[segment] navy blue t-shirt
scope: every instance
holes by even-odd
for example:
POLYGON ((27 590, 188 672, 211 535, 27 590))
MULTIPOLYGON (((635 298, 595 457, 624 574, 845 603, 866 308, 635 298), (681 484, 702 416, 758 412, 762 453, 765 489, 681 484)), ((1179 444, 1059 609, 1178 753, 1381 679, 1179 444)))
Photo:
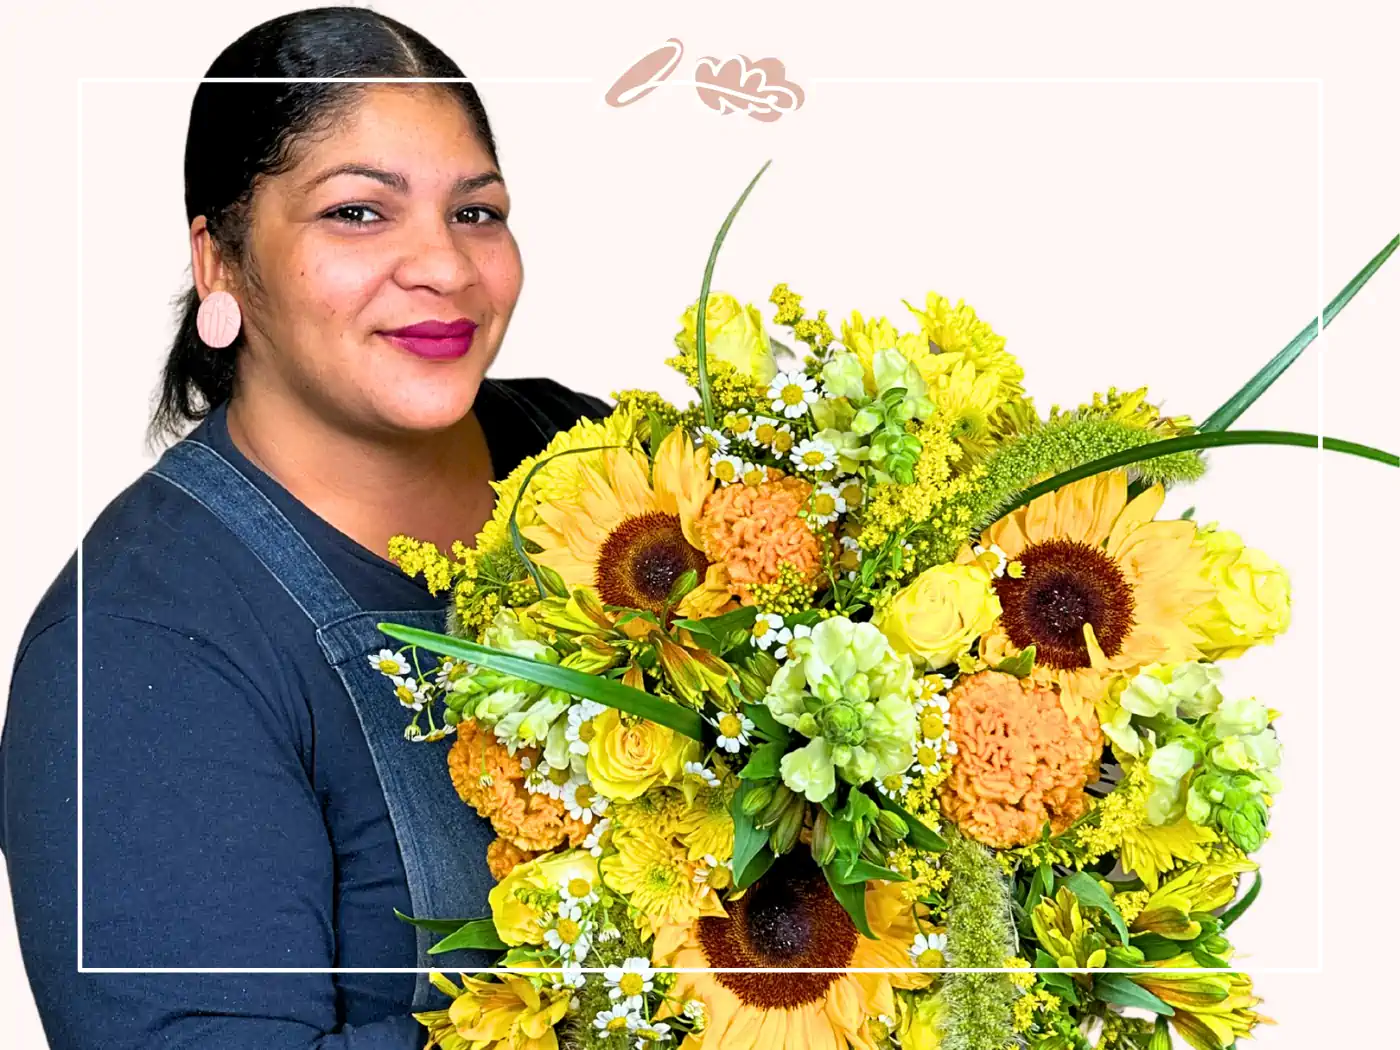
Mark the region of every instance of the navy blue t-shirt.
MULTIPOLYGON (((263 565, 207 509, 159 478, 143 475, 105 507, 83 540, 83 712, 82 961, 85 968, 378 968, 415 966, 414 929, 393 914, 413 911, 394 829, 353 703, 317 645, 313 625, 263 565)), ((418 1050, 427 1031, 410 1016, 415 974, 78 974, 76 556, 43 596, 19 643, 0 751, 0 847, 8 864, 22 954, 46 1032, 54 1050, 216 1047, 227 1050, 418 1050)), ((282 511, 363 608, 439 609, 448 601, 321 519, 238 451, 220 406, 196 428, 195 434, 236 465, 282 511)), ((499 479, 582 415, 602 417, 609 406, 548 380, 486 380, 475 404, 499 479)))

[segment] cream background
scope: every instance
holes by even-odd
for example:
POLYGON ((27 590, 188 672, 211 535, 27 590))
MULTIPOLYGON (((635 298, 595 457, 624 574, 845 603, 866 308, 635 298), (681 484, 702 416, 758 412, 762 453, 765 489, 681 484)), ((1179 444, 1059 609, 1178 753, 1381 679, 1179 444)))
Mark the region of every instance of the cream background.
MULTIPOLYGON (((454 6, 403 2, 373 5, 432 38, 476 78, 586 77, 591 83, 483 83, 527 268, 524 290, 496 374, 546 374, 599 395, 630 385, 682 391, 663 364, 679 312, 695 297, 713 230, 763 160, 774 160, 734 223, 714 284, 760 305, 782 279, 836 321, 855 309, 905 322, 901 296, 918 305, 929 288, 970 302, 1020 357, 1039 405, 1073 404, 1097 388, 1146 384, 1172 411, 1204 416, 1297 331, 1400 226, 1393 27, 1360 5, 1236 4, 1177 4, 1136 15, 1121 5, 1001 5, 985 14, 943 6, 920 15, 869 3, 853 26, 846 5, 690 5, 612 4, 604 17, 572 5, 454 6), (603 105, 602 93, 630 63, 672 35, 687 44, 678 78, 702 55, 777 55, 807 94, 804 108, 771 125, 706 110, 689 88, 663 88, 621 111, 603 105), (1313 83, 850 84, 822 77, 1323 77, 1322 240, 1319 244, 1318 89, 1313 83)), ((0 613, 4 676, 28 614, 97 511, 151 461, 141 431, 171 325, 168 303, 189 281, 180 171, 192 83, 86 85, 79 182, 76 75, 198 77, 221 48, 260 20, 298 5, 248 4, 236 10, 146 2, 114 10, 68 4, 11 16, 4 44, 13 82, 4 103, 9 231, 4 296, 10 512, 4 519, 7 581, 0 613), (62 40, 61 68, 44 44, 62 40)), ((1400 725, 1385 662, 1394 631, 1396 475, 1368 462, 1292 449, 1223 449, 1205 482, 1170 497, 1169 512, 1193 505, 1283 561, 1293 574, 1296 615, 1287 637, 1226 667, 1229 692, 1254 693, 1284 711, 1285 778, 1264 860, 1266 892, 1234 932, 1279 1028, 1259 1030, 1262 1049, 1362 1043, 1390 996, 1374 933, 1384 921, 1363 896, 1388 847, 1389 744, 1400 725)), ((1239 426, 1317 431, 1383 446, 1400 446, 1393 404, 1400 333, 1400 263, 1393 260, 1239 426)), ((0 1004, 9 1046, 43 1046, 6 905, 0 908, 0 1004)))

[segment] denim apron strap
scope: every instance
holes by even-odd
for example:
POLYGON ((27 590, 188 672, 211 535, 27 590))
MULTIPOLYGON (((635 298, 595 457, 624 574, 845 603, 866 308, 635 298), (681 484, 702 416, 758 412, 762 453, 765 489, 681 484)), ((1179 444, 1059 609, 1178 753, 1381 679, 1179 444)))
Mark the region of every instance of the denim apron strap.
MULTIPOLYGON (((488 892, 494 884, 485 863, 485 849, 494 836, 489 826, 456 796, 446 766, 446 743, 409 743, 402 734, 407 721, 388 681, 368 660, 381 648, 401 645, 378 630, 377 623, 392 622, 439 632, 446 630, 446 610, 364 611, 278 507, 228 460, 206 444, 187 437, 166 450, 149 471, 178 488, 212 512, 253 552, 311 620, 325 659, 337 673, 356 709, 384 794, 405 870, 414 917, 463 920, 489 915, 488 892)), ((416 934, 418 968, 470 970, 492 965, 494 952, 464 950, 429 956, 426 949, 443 935, 418 928, 416 934)), ((415 1010, 444 1005, 441 996, 419 972, 414 995, 415 1010)))

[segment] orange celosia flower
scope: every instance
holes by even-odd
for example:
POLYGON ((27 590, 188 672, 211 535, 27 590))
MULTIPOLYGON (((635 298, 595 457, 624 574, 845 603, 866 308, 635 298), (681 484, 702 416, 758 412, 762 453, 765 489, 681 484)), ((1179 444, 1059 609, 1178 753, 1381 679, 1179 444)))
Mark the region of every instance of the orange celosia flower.
POLYGON ((960 680, 948 694, 951 718, 950 735, 958 747, 940 795, 943 813, 970 837, 998 849, 1037 842, 1047 821, 1056 835, 1089 809, 1084 786, 1096 779, 1104 739, 1092 711, 1086 721, 1068 718, 1054 689, 998 671, 986 670, 960 680))
POLYGON ((813 578, 822 566, 821 544, 804 519, 796 515, 811 493, 812 485, 799 477, 777 476, 770 470, 769 480, 756 485, 734 484, 716 489, 705 500, 699 525, 708 558, 715 563, 710 572, 720 571, 731 590, 746 604, 752 604, 752 584, 776 582, 780 564, 789 562, 807 579, 813 578))
POLYGON ((512 756, 489 728, 481 726, 474 720, 466 720, 459 725, 456 740, 448 755, 449 770, 459 796, 492 824, 498 835, 519 850, 530 852, 551 850, 567 842, 576 847, 588 836, 588 826, 568 815, 562 802, 544 795, 530 792, 524 786, 525 772, 519 759, 527 755, 537 760, 537 755, 529 749, 522 749, 512 756))
POLYGON ((487 866, 493 878, 498 882, 504 880, 516 866, 534 858, 538 853, 520 849, 507 839, 497 838, 489 844, 486 854, 487 866))

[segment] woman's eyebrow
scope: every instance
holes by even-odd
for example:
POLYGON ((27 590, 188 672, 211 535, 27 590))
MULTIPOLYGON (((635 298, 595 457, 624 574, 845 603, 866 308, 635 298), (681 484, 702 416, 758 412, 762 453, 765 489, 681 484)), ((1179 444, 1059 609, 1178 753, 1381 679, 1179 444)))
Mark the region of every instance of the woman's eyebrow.
MULTIPOLYGON (((347 162, 332 167, 321 172, 306 183, 302 192, 306 195, 323 183, 339 175, 351 174, 371 178, 403 194, 409 193, 409 180, 403 174, 356 162, 347 162)), ((491 184, 504 184, 500 173, 494 170, 459 178, 453 188, 454 194, 466 194, 491 184)))

